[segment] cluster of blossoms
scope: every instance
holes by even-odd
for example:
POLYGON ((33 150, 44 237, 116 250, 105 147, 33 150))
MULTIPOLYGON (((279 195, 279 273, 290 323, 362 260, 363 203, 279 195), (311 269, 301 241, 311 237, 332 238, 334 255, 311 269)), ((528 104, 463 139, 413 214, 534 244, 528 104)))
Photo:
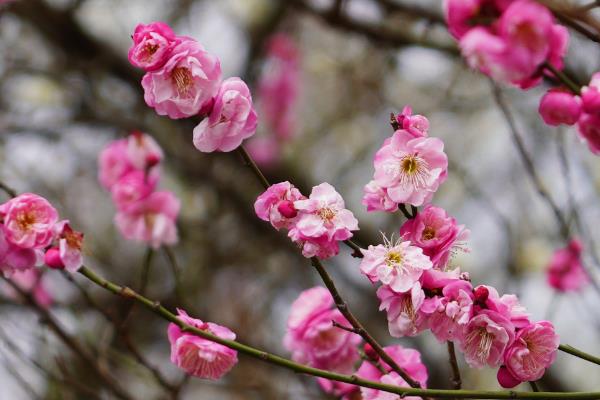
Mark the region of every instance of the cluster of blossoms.
POLYGON ((57 210, 44 198, 32 193, 26 193, 11 199, 0 206, 0 271, 8 277, 17 272, 22 272, 44 264, 57 269, 65 269, 71 272, 76 272, 82 265, 83 234, 72 229, 68 220, 60 220, 57 210))
POLYGON ((592 77, 590 83, 582 88, 580 95, 574 94, 566 89, 562 88, 555 88, 551 89, 540 99, 539 112, 545 123, 552 126, 577 124, 578 132, 581 138, 585 140, 591 152, 595 154, 600 154, 600 73, 595 73, 592 77))
POLYGON ((568 32, 566 28, 556 23, 550 10, 538 2, 530 0, 445 0, 445 12, 449 31, 458 40, 461 51, 470 66, 497 80, 510 83, 524 89, 532 87, 540 83, 548 65, 558 70, 563 69, 563 58, 566 52, 568 43, 568 32))
POLYGON ((579 291, 590 283, 590 279, 583 266, 581 256, 583 248, 582 243, 577 239, 572 239, 566 247, 556 250, 553 255, 547 268, 547 281, 550 286, 560 292, 579 291))
POLYGON ((298 97, 300 81, 300 66, 299 51, 294 42, 290 37, 282 33, 278 33, 271 37, 266 44, 265 64, 258 81, 258 90, 259 108, 261 112, 261 118, 268 132, 268 136, 256 137, 248 143, 248 150, 256 162, 262 166, 270 166, 277 162, 280 154, 282 145, 288 141, 294 136, 296 124, 295 117, 295 108, 298 97))
POLYGON ((156 190, 160 176, 160 163, 163 157, 163 151, 153 138, 146 134, 139 132, 134 132, 128 137, 110 142, 103 150, 98 158, 99 174, 99 180, 102 186, 111 193, 113 202, 117 210, 115 217, 115 223, 121 234, 127 239, 146 243, 155 248, 165 245, 171 245, 176 243, 178 239, 176 221, 180 208, 180 202, 172 192, 156 190))
POLYGON ((142 81, 145 102, 160 115, 166 115, 173 119, 198 116, 203 120, 194 128, 193 141, 197 149, 203 152, 222 151, 226 152, 234 150, 246 139, 254 134, 257 126, 257 116, 253 107, 251 94, 246 84, 240 79, 235 77, 222 80, 220 62, 217 57, 207 52, 200 43, 189 37, 175 35, 169 26, 161 22, 146 24, 138 24, 132 36, 133 44, 129 51, 129 60, 131 64, 146 71, 142 81))
POLYGON ((289 230, 288 235, 302 250, 302 254, 308 258, 315 256, 324 259, 339 254, 339 241, 350 239, 353 235, 352 231, 358 230, 358 222, 351 211, 347 210, 343 199, 330 184, 326 183, 313 187, 309 198, 304 197, 298 189, 287 181, 272 185, 262 194, 258 197, 254 205, 255 211, 259 218, 270 223, 277 230, 284 228, 289 230))
POLYGON ((447 177, 448 160, 446 155, 443 151, 444 145, 440 139, 428 137, 429 121, 421 115, 412 115, 411 107, 405 107, 402 113, 394 117, 393 125, 396 130, 391 138, 386 139, 383 145, 377 152, 374 159, 375 174, 373 180, 365 186, 364 191, 363 204, 367 206, 368 211, 378 210, 392 212, 397 210, 399 204, 409 204, 415 206, 419 206, 429 203, 434 193, 447 177))
MULTIPOLYGON (((304 290, 293 303, 291 307, 284 344, 287 349, 291 351, 294 361, 327 370, 344 374, 352 374, 366 379, 406 387, 410 386, 395 372, 391 371, 388 366, 378 361, 377 354, 366 344, 363 359, 358 369, 356 367, 361 355, 359 348, 362 339, 356 334, 333 325, 332 321, 342 326, 350 326, 338 309, 334 309, 334 301, 330 293, 323 286, 304 290)), ((405 349, 397 345, 384 348, 391 358, 413 378, 425 388, 428 376, 426 368, 421 362, 420 355, 416 350, 405 349)), ((331 381, 323 378, 318 378, 319 385, 328 393, 349 400, 361 393, 363 399, 382 400, 395 397, 384 397, 390 394, 369 388, 359 388, 354 385, 331 381)))

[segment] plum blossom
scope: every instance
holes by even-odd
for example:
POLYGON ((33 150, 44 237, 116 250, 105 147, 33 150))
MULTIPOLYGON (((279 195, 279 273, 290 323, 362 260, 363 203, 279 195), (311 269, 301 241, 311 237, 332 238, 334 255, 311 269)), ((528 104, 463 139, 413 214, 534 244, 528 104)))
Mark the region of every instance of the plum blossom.
MULTIPOLYGON (((215 342, 189 333, 183 332, 177 324, 170 323, 168 327, 168 336, 171 346, 171 362, 189 374, 201 378, 212 380, 218 380, 231 370, 238 363, 237 351, 215 342)), ((184 310, 178 309, 178 319, 187 324, 226 340, 235 340, 236 336, 230 329, 210 322, 207 323, 189 316, 184 310)))
POLYGON ((149 174, 139 170, 135 170, 128 173, 122 177, 112 186, 111 191, 112 199, 117 209, 121 211, 125 211, 134 204, 144 199, 154 192, 158 182, 158 174, 154 173, 149 174))
POLYGON ((361 250, 364 256, 360 266, 361 272, 367 276, 371 282, 375 282, 380 281, 382 284, 387 285, 395 292, 400 293, 410 290, 419 279, 424 271, 433 267, 431 260, 423 252, 420 248, 412 245, 410 241, 405 241, 399 240, 394 243, 384 237, 385 245, 370 246, 365 250, 361 250))
POLYGON ((161 162, 164 156, 162 149, 154 139, 150 135, 137 131, 133 131, 127 139, 127 155, 129 160, 134 167, 139 170, 145 171, 161 162))
POLYGON ((402 129, 410 133, 415 137, 423 137, 428 136, 429 122, 427 118, 421 115, 413 115, 411 107, 407 105, 403 108, 402 112, 394 117, 396 123, 398 127, 397 129, 402 129))
POLYGON ((389 286, 385 285, 381 286, 377 291, 377 296, 381 303, 379 309, 380 311, 384 310, 387 312, 388 328, 391 336, 396 337, 415 336, 422 331, 427 328, 427 316, 420 310, 424 303, 425 299, 425 294, 419 282, 416 282, 409 291, 402 293, 395 293, 389 286))
POLYGON ((83 264, 82 250, 83 246, 83 233, 73 230, 70 225, 68 220, 63 220, 56 224, 55 229, 58 245, 47 250, 44 259, 45 264, 52 268, 61 269, 65 269, 69 272, 73 273, 80 269, 83 264))
POLYGON ((29 193, 24 193, 8 201, 0 206, 0 215, 3 220, 2 230, 4 231, 5 239, 11 244, 24 249, 40 249, 49 245, 52 241, 54 237, 53 227, 58 220, 58 214, 55 208, 44 198, 35 194, 29 193))
MULTIPOLYGON (((543 375, 548 367, 554 362, 559 344, 559 336, 555 333, 554 326, 549 321, 541 321, 532 324, 518 331, 514 342, 506 351, 504 355, 504 363, 508 373, 518 382, 533 381, 540 379, 543 375)), ((507 386, 506 380, 503 385, 505 387, 513 387, 517 385, 507 386)))
POLYGON ((364 195, 361 203, 366 206, 368 211, 382 211, 393 212, 398 209, 398 204, 389 197, 385 188, 379 185, 376 181, 372 180, 364 187, 364 195))
MULTIPOLYGON (((36 268, 31 268, 13 273, 9 279, 22 290, 31 294, 36 303, 44 308, 49 308, 53 302, 53 297, 48 288, 46 283, 43 278, 43 274, 41 270, 36 268)), ((2 288, 5 296, 12 299, 16 300, 20 299, 18 293, 11 287, 7 285, 3 285, 2 288)))
POLYGON ((573 239, 569 243, 567 247, 559 249, 555 251, 547 268, 547 281, 550 286, 561 292, 579 291, 589 283, 589 277, 583 267, 581 255, 583 249, 581 241, 577 239, 573 239))
POLYGON ((489 310, 483 310, 473 317, 465 327, 463 337, 459 343, 468 364, 474 368, 481 368, 487 365, 493 367, 500 366, 504 352, 509 345, 514 341, 515 329, 507 317, 497 312, 489 310))
POLYGON ((590 150, 594 154, 600 154, 600 116, 592 114, 583 113, 579 119, 577 125, 579 135, 587 144, 590 150))
POLYGON ((441 306, 436 309, 431 315, 429 319, 429 323, 431 331, 440 342, 459 340, 463 335, 463 329, 470 320, 473 315, 473 301, 472 286, 469 282, 462 280, 457 280, 445 286, 442 291, 443 297, 441 301, 441 306))
POLYGON ((411 242, 413 246, 417 246, 422 249, 424 254, 430 258, 434 267, 442 269, 447 265, 449 257, 454 249, 464 249, 463 243, 468 239, 469 231, 462 225, 458 225, 455 219, 447 214, 444 209, 431 205, 427 205, 417 214, 415 218, 409 219, 404 223, 400 229, 400 234, 403 239, 411 242))
POLYGON ((43 260, 43 249, 25 249, 15 245, 6 240, 6 237, 3 229, 0 229, 0 272, 2 272, 5 277, 9 277, 14 273, 27 270, 42 264, 43 260))
POLYGON ((121 139, 110 142, 102 151, 98 159, 98 177, 100 182, 105 189, 110 190, 112 187, 118 180, 129 172, 133 171, 135 168, 129 156, 128 145, 127 139, 121 139))
POLYGON ((146 72, 142 80, 146 104, 154 109, 160 115, 166 115, 173 119, 176 119, 193 116, 202 112, 207 112, 212 104, 213 98, 218 93, 221 76, 221 69, 219 59, 205 51, 199 43, 193 40, 184 40, 173 48, 169 60, 159 70, 146 72))
POLYGON ((257 125, 257 115, 254 109, 249 88, 240 78, 230 78, 223 81, 215 98, 210 114, 195 127, 193 141, 196 148, 203 152, 221 151, 226 152, 232 151, 241 145, 242 141, 254 135, 257 125))
POLYGON ((154 70, 163 66, 169 57, 172 47, 176 44, 177 39, 171 28, 166 24, 162 22, 155 22, 148 24, 138 24, 136 27, 132 36, 133 43, 128 53, 128 59, 133 66, 149 71, 154 70))
POLYGON ((419 206, 429 202, 440 184, 444 182, 447 176, 448 159, 443 151, 444 144, 440 139, 427 137, 415 137, 406 131, 398 129, 390 140, 385 142, 383 147, 376 153, 374 162, 375 170, 374 179, 379 186, 385 188, 390 199, 397 203, 404 203, 419 206))
POLYGON ((294 202, 305 198, 296 187, 286 181, 272 185, 263 193, 258 197, 254 204, 254 208, 257 215, 260 219, 270 222, 273 227, 278 230, 282 228, 290 228, 294 222, 298 212, 294 206, 294 202))
POLYGON ((565 90, 559 89, 551 89, 540 99, 539 112, 546 124, 553 126, 557 126, 561 124, 570 125, 574 125, 581 115, 582 103, 581 98, 565 90))

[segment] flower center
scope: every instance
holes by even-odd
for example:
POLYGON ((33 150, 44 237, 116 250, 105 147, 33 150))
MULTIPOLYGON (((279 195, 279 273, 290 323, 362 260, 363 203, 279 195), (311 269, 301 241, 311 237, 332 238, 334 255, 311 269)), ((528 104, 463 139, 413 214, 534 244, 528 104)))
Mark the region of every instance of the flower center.
POLYGON ((144 61, 149 61, 154 54, 156 53, 160 46, 156 44, 147 43, 144 47, 142 57, 144 61))
POLYGON ((81 233, 73 231, 67 231, 64 235, 66 241, 69 247, 72 248, 80 250, 82 247, 83 240, 83 236, 81 233))
POLYGON ((182 67, 177 67, 172 70, 171 77, 173 82, 177 88, 178 93, 182 96, 188 96, 193 83, 193 79, 191 73, 191 72, 188 68, 182 67))
POLYGON ((152 229, 154 225, 156 217, 157 216, 153 213, 147 213, 145 214, 144 215, 144 222, 147 228, 152 229))
POLYGON ((19 213, 16 217, 16 221, 20 229, 26 231, 30 230, 33 224, 35 224, 36 220, 36 213, 32 211, 24 211, 19 213))
POLYGON ((401 253, 396 251, 389 251, 386 257, 385 263, 390 267, 394 267, 402 263, 403 258, 401 253))
POLYGON ((336 216, 336 212, 332 209, 328 207, 324 207, 320 209, 319 209, 317 213, 322 220, 326 221, 330 221, 336 216))
POLYGON ((429 226, 425 228, 422 233, 422 240, 430 240, 434 238, 436 233, 435 229, 429 226))
POLYGON ((417 154, 410 154, 401 158, 400 163, 400 183, 404 185, 409 185, 417 188, 421 188, 426 186, 427 179, 429 178, 428 164, 424 159, 417 154))
POLYGON ((486 330, 485 327, 481 327, 469 333, 466 338, 466 343, 468 347, 476 347, 476 352, 475 356, 483 365, 487 360, 490 354, 494 339, 494 335, 493 335, 486 330))
POLYGON ((415 312, 410 295, 406 295, 401 298, 400 302, 400 306, 401 314, 404 314, 408 316, 410 320, 414 321, 415 319, 415 312))

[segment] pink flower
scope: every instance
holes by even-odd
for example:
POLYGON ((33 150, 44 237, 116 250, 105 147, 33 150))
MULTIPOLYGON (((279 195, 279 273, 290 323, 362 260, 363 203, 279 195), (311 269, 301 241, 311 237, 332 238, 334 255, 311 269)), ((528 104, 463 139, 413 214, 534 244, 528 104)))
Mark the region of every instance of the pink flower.
POLYGON ((102 151, 98 159, 99 180, 103 187, 108 190, 122 177, 135 169, 129 157, 128 144, 128 139, 121 139, 110 142, 102 151))
POLYGON ((373 282, 380 281, 382 284, 387 285, 395 292, 400 293, 410 290, 422 275, 423 271, 432 268, 432 264, 429 258, 425 255, 419 247, 412 246, 410 241, 398 241, 394 243, 384 238, 386 245, 369 246, 367 250, 361 250, 364 256, 360 265, 361 272, 367 276, 373 282))
POLYGON ((120 232, 126 239, 144 242, 157 249, 162 245, 173 245, 178 241, 177 230, 175 223, 180 207, 180 201, 170 192, 163 192, 155 192, 146 198, 133 204, 125 211, 118 212, 115 217, 115 222, 120 232))
POLYGON ((471 318, 473 314, 473 301, 472 286, 469 282, 462 280, 458 280, 447 285, 443 289, 443 297, 441 301, 442 306, 430 315, 429 324, 432 332, 440 342, 458 340, 463 337, 463 332, 464 328, 471 318))
POLYGON ((600 115, 600 73, 596 72, 598 73, 593 74, 589 84, 590 85, 582 87, 581 91, 581 95, 583 111, 590 114, 600 115))
POLYGON ((429 202, 434 193, 447 176, 448 161, 443 149, 444 145, 442 141, 436 138, 421 137, 415 138, 403 129, 395 132, 391 139, 376 153, 374 162, 375 170, 374 178, 378 185, 385 188, 390 199, 397 203, 404 203, 419 206, 429 202))
POLYGON ((387 311, 388 328, 391 336, 396 337, 415 336, 422 331, 427 328, 427 319, 426 315, 422 313, 420 309, 423 305, 425 300, 425 295, 419 282, 413 285, 410 291, 403 293, 395 293, 389 286, 385 285, 381 286, 377 291, 377 296, 381 303, 379 309, 387 311))
POLYGON ((427 118, 421 115, 412 115, 412 108, 407 105, 402 111, 402 113, 398 114, 395 118, 400 128, 410 133, 415 137, 424 137, 428 136, 429 122, 427 118))
POLYGON ((3 223, 2 227, 7 241, 16 246, 26 249, 40 249, 49 245, 52 241, 54 237, 53 227, 58 220, 58 214, 55 208, 45 199, 35 194, 29 193, 25 193, 14 198, 5 203, 0 206, 0 215, 3 219, 3 223))
POLYGON ((3 229, 0 229, 0 271, 7 277, 11 276, 13 273, 26 270, 42 264, 43 258, 43 251, 40 249, 25 249, 17 246, 7 241, 5 234, 3 229))
POLYGON ((549 321, 540 321, 532 324, 518 331, 514 342, 506 351, 504 355, 504 363, 509 373, 517 380, 522 382, 527 381, 534 381, 539 379, 544 375, 545 371, 555 360, 559 344, 559 336, 555 333, 554 326, 549 321))
POLYGON ((169 57, 171 49, 175 44, 177 40, 175 35, 170 27, 166 24, 162 22, 155 22, 148 24, 138 24, 132 36, 133 44, 128 53, 128 59, 132 65, 149 71, 157 69, 163 66, 169 57))
POLYGON ((206 52, 200 44, 192 40, 185 40, 173 48, 170 58, 163 67, 155 71, 150 71, 145 74, 142 80, 142 85, 144 89, 144 98, 148 106, 153 107, 159 115, 168 115, 171 119, 176 119, 193 116, 199 113, 208 111, 213 97, 217 94, 221 77, 221 70, 219 60, 214 56, 206 52))
POLYGON ((393 212, 398 209, 398 204, 389 197, 385 188, 379 185, 376 181, 372 180, 364 187, 364 195, 362 201, 363 205, 367 206, 367 211, 382 211, 393 212))
POLYGON ((55 229, 58 240, 58 247, 49 248, 45 255, 44 261, 49 267, 57 269, 65 269, 70 272, 73 273, 80 269, 83 264, 82 250, 83 246, 83 233, 73 230, 69 224, 69 220, 63 220, 56 224, 55 229))
POLYGON ((339 253, 339 246, 337 241, 328 238, 327 234, 315 238, 311 237, 304 237, 297 229, 293 228, 288 232, 288 235, 293 242, 300 247, 301 250, 304 257, 308 258, 317 257, 321 259, 326 259, 334 256, 339 253))
MULTIPOLYGON (((420 383, 421 387, 426 388, 427 384, 428 374, 426 367, 422 362, 420 354, 417 350, 405 348, 399 345, 385 347, 384 350, 410 377, 420 383)), ((365 379, 398 386, 403 387, 411 387, 397 373, 392 371, 389 367, 383 363, 379 364, 386 370, 387 374, 381 371, 369 360, 364 360, 355 375, 365 379)), ((400 399, 398 395, 385 392, 375 389, 361 387, 362 400, 393 400, 400 399)), ((410 396, 405 399, 417 400, 421 397, 410 396)))
POLYGON ((445 0, 444 3, 445 14, 449 32, 457 39, 459 39, 473 28, 478 18, 484 20, 494 20, 500 16, 502 11, 506 8, 506 1, 484 0, 445 0))
POLYGON ((460 40, 459 45, 462 54, 470 67, 499 80, 506 80, 506 75, 504 70, 502 61, 507 47, 506 41, 500 37, 494 34, 488 29, 481 27, 477 27, 468 31, 460 40))
POLYGON ((164 157, 162 149, 154 139, 149 135, 135 130, 127 139, 127 155, 128 159, 135 168, 139 170, 145 171, 159 163, 164 157))
MULTIPOLYGON (((26 292, 32 295, 36 303, 44 308, 49 308, 53 302, 52 296, 48 290, 45 283, 40 269, 31 268, 24 270, 18 271, 12 274, 9 279, 21 289, 26 292)), ((4 285, 3 288, 4 293, 7 297, 16 300, 20 299, 18 294, 12 287, 4 285)))
POLYGON ((468 239, 469 231, 465 229, 464 225, 458 225, 455 219, 449 216, 444 209, 431 205, 427 205, 413 218, 406 221, 400 229, 400 235, 405 240, 409 240, 413 245, 421 248, 424 254, 430 258, 434 267, 442 269, 447 265, 449 257, 454 249, 462 248, 461 243, 468 239))
POLYGON ((155 190, 158 180, 158 174, 154 173, 146 173, 140 170, 134 170, 119 179, 111 188, 112 199, 119 211, 125 211, 134 204, 148 197, 155 190))
POLYGON ((579 119, 577 124, 578 130, 579 135, 585 140, 590 150, 594 154, 600 154, 600 116, 595 115, 591 114, 583 113, 579 119))
POLYGON ((464 336, 460 342, 460 346, 467 362, 472 368, 481 368, 487 365, 493 367, 497 367, 501 364, 503 355, 505 350, 514 341, 514 327, 508 319, 499 313, 491 310, 482 310, 469 321, 464 330, 464 336))
POLYGON ((589 283, 589 277, 583 267, 581 257, 582 249, 582 243, 577 239, 572 239, 566 247, 555 251, 547 268, 547 281, 550 286, 561 292, 576 291, 580 290, 589 283))
POLYGON ((251 94, 246 84, 240 78, 229 78, 222 83, 214 100, 214 104, 208 117, 201 121, 194 129, 193 143, 197 149, 203 152, 221 151, 226 152, 232 151, 241 145, 242 141, 254 135, 257 125, 257 115, 253 107, 251 94))
POLYGON ((576 123, 581 113, 582 103, 581 98, 565 90, 558 89, 551 89, 540 99, 539 112, 546 124, 553 126, 557 126, 561 124, 572 125, 576 123))
MULTIPOLYGON (((238 361, 236 351, 225 346, 189 333, 185 333, 175 323, 170 323, 168 327, 168 335, 171 346, 171 362, 189 374, 201 378, 212 380, 218 380, 231 370, 238 361)), ((200 320, 189 317, 185 311, 178 309, 178 319, 187 324, 227 340, 235 340, 236 336, 230 329, 210 322, 206 323, 200 320)))
POLYGON ((294 206, 295 200, 305 199, 298 189, 286 181, 272 185, 263 193, 258 197, 254 205, 255 211, 258 217, 263 220, 270 222, 273 227, 278 230, 282 228, 289 228, 294 222, 298 212, 294 206))

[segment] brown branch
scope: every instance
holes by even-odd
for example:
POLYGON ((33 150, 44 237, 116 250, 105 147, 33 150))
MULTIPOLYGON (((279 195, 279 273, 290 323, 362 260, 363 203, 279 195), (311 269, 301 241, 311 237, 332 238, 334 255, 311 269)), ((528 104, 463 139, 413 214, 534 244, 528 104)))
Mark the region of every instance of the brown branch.
POLYGON ((462 383, 460 372, 456 356, 454 343, 451 341, 447 341, 447 348, 449 357, 449 361, 451 366, 452 372, 452 377, 451 381, 453 389, 461 389, 462 383))

